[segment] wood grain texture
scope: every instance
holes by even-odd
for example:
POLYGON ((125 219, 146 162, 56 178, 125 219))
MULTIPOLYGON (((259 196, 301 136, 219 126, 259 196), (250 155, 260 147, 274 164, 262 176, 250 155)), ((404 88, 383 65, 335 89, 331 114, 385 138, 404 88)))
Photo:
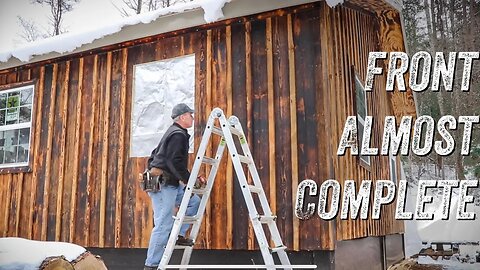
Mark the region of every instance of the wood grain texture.
MULTIPOLYGON (((307 221, 299 221, 294 214, 296 190, 300 180, 310 178, 320 184, 327 179, 347 180, 382 179, 389 177, 387 157, 372 157, 372 166, 366 168, 353 156, 336 157, 336 150, 346 117, 356 113, 354 84, 355 75, 364 78, 369 51, 378 50, 403 50, 399 17, 393 10, 365 12, 360 4, 354 7, 348 5, 331 9, 323 1, 227 21, 191 30, 123 44, 122 50, 117 47, 6 71, 0 71, 0 89, 28 82, 35 82, 35 113, 32 125, 31 168, 26 172, 0 173, 0 211, 5 217, 0 224, 0 236, 17 236, 41 240, 61 240, 92 247, 137 248, 147 246, 153 224, 153 214, 149 196, 138 188, 137 175, 145 169, 146 159, 129 157, 134 73, 134 65, 195 53, 195 146, 197 150, 204 127, 212 108, 219 106, 229 115, 236 115, 242 124, 272 210, 278 217, 277 224, 285 244, 292 250, 334 250, 337 241, 403 232, 403 224, 394 220, 393 206, 384 206, 382 218, 378 221, 338 220, 327 222, 315 217, 307 221)), ((241 191, 228 158, 225 154, 197 241, 197 247, 221 249, 256 249, 256 241, 241 191)), ((408 93, 398 93, 398 98, 390 96, 379 87, 385 83, 385 76, 377 76, 374 90, 366 96, 369 112, 377 119, 383 119, 384 115, 409 113, 414 107, 408 93)), ((372 143, 374 147, 380 143, 383 122, 374 122, 372 143)), ((218 139, 207 148, 207 156, 214 153, 218 139)), ((202 173, 207 174, 208 168, 202 168, 202 173)))

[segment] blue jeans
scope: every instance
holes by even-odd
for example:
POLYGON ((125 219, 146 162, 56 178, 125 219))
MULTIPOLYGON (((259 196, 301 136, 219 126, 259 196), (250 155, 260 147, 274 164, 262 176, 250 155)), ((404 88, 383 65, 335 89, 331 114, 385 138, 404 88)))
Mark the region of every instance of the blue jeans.
MULTIPOLYGON (((167 185, 161 185, 161 191, 157 192, 148 192, 152 202, 154 217, 154 227, 151 234, 145 265, 150 266, 158 266, 162 257, 169 238, 170 233, 172 229, 174 220, 173 218, 175 206, 180 206, 184 193, 184 185, 180 183, 178 187, 167 185)), ((200 202, 199 196, 195 195, 190 198, 186 212, 186 216, 193 216, 197 214, 198 209, 200 202)), ((185 224, 181 227, 179 235, 184 236, 189 228, 190 224, 185 224)))

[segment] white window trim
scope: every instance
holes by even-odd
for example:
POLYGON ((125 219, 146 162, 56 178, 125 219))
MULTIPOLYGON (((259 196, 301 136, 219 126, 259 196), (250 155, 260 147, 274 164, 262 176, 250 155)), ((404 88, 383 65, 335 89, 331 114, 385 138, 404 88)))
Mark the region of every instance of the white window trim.
POLYGON ((29 85, 17 87, 2 91, 0 91, 0 94, 7 94, 11 92, 21 91, 27 89, 32 88, 32 104, 31 109, 30 122, 10 125, 0 126, 0 131, 17 130, 24 128, 30 128, 29 140, 28 145, 29 151, 27 156, 27 160, 24 162, 20 162, 4 164, 0 164, 0 169, 6 168, 10 168, 25 167, 29 165, 30 159, 31 148, 32 134, 32 123, 34 107, 35 85, 31 84, 29 85))

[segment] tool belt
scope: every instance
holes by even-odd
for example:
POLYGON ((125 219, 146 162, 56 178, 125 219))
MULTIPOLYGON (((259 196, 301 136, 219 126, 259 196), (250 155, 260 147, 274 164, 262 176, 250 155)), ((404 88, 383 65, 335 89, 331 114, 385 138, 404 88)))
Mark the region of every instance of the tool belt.
POLYGON ((161 185, 163 181, 163 171, 160 175, 156 176, 151 175, 149 170, 147 168, 142 174, 141 172, 139 179, 140 187, 143 191, 150 192, 157 192, 161 190, 161 185))

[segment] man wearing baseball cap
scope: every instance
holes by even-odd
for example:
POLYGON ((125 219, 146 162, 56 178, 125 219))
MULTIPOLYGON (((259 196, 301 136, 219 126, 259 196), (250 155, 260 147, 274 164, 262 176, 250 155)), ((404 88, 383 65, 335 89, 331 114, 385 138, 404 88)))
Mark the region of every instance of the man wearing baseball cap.
MULTIPOLYGON (((171 117, 174 122, 167 130, 157 147, 153 150, 148 162, 148 168, 151 176, 160 176, 161 182, 160 189, 156 191, 149 191, 148 193, 152 201, 154 216, 154 227, 151 234, 144 270, 157 269, 164 252, 174 221, 172 217, 175 206, 179 206, 183 198, 185 185, 188 181, 190 174, 188 167, 188 158, 189 140, 190 136, 187 132, 187 128, 192 127, 194 118, 193 116, 194 110, 184 103, 179 103, 173 107, 171 117)), ((192 216, 196 215, 200 203, 200 199, 197 195, 193 195, 190 199, 186 212, 186 216, 192 216)), ((194 244, 192 240, 184 237, 190 225, 186 224, 181 227, 176 245, 192 246, 194 244)), ((206 181, 202 176, 199 180, 204 183, 206 181)))

